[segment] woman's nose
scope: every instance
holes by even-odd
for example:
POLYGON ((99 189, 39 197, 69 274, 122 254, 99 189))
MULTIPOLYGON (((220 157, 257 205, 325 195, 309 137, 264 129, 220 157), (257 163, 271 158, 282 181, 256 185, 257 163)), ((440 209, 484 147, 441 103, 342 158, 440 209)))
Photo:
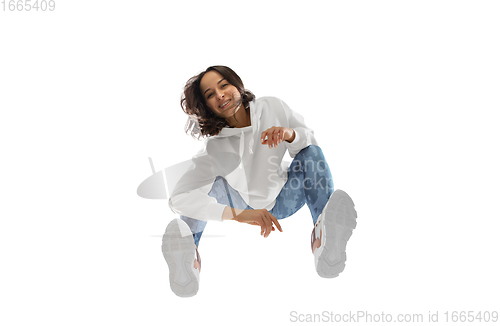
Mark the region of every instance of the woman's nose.
POLYGON ((217 98, 220 100, 224 98, 224 96, 223 92, 217 91, 217 98))

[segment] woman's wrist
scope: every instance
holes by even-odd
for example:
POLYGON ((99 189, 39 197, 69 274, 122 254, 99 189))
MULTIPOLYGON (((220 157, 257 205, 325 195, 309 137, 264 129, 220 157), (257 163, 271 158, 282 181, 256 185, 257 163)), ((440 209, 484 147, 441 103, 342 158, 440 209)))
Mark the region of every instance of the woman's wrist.
POLYGON ((245 210, 233 208, 228 206, 226 206, 223 212, 222 216, 222 220, 231 220, 235 219, 235 217, 243 212, 245 210))
POLYGON ((295 138, 295 133, 294 129, 289 128, 290 131, 291 129, 291 133, 292 135, 287 139, 285 139, 287 142, 292 143, 295 138))

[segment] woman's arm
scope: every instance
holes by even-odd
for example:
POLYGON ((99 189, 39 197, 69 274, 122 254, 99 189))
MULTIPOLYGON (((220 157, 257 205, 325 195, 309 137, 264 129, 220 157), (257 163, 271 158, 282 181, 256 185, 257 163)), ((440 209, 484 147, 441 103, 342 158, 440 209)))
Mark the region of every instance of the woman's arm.
POLYGON ((293 129, 284 127, 278 127, 274 126, 261 133, 261 144, 270 146, 269 148, 273 147, 277 147, 280 142, 286 141, 289 143, 293 142, 295 138, 295 132, 293 129))
POLYGON ((248 223, 246 224, 256 225, 261 227, 261 234, 265 237, 269 236, 270 232, 275 230, 273 223, 277 227, 280 232, 282 232, 281 226, 275 217, 271 214, 265 209, 245 210, 237 209, 226 206, 223 212, 222 217, 223 220, 235 220, 242 223, 248 223))
POLYGON ((294 158, 297 153, 304 148, 310 145, 318 145, 314 135, 314 131, 306 125, 303 116, 297 112, 290 109, 286 103, 280 100, 282 106, 284 110, 288 123, 287 127, 293 129, 295 132, 295 136, 294 141, 289 143, 285 143, 291 157, 294 158))
POLYGON ((245 210, 233 208, 228 206, 227 205, 223 212, 222 216, 222 220, 232 220, 238 215, 240 214, 245 210))

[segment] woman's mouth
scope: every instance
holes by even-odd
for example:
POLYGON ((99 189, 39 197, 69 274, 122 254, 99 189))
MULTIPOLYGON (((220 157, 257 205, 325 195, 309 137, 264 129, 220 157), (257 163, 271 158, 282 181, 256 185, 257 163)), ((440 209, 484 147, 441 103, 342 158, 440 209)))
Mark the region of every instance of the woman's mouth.
POLYGON ((228 100, 226 101, 219 106, 219 108, 223 109, 227 107, 229 104, 231 100, 228 100))

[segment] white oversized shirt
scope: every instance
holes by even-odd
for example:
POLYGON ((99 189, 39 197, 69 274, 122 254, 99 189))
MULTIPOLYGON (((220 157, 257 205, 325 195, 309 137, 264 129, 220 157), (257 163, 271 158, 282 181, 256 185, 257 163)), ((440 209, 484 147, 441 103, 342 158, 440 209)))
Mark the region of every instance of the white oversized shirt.
POLYGON ((219 134, 205 139, 203 148, 189 162, 184 162, 166 170, 167 183, 170 195, 169 206, 177 214, 201 220, 222 220, 222 215, 226 205, 220 204, 208 194, 217 176, 222 176, 242 197, 248 205, 255 209, 265 208, 269 210, 274 207, 276 199, 287 179, 288 162, 282 160, 287 148, 292 159, 302 149, 312 144, 318 145, 313 131, 305 125, 303 117, 289 108, 284 102, 277 98, 271 97, 263 97, 250 102, 250 108, 251 126, 240 128, 224 127, 219 134), (261 144, 260 140, 262 132, 274 126, 292 128, 295 132, 295 137, 292 143, 285 141, 273 148, 261 144))

